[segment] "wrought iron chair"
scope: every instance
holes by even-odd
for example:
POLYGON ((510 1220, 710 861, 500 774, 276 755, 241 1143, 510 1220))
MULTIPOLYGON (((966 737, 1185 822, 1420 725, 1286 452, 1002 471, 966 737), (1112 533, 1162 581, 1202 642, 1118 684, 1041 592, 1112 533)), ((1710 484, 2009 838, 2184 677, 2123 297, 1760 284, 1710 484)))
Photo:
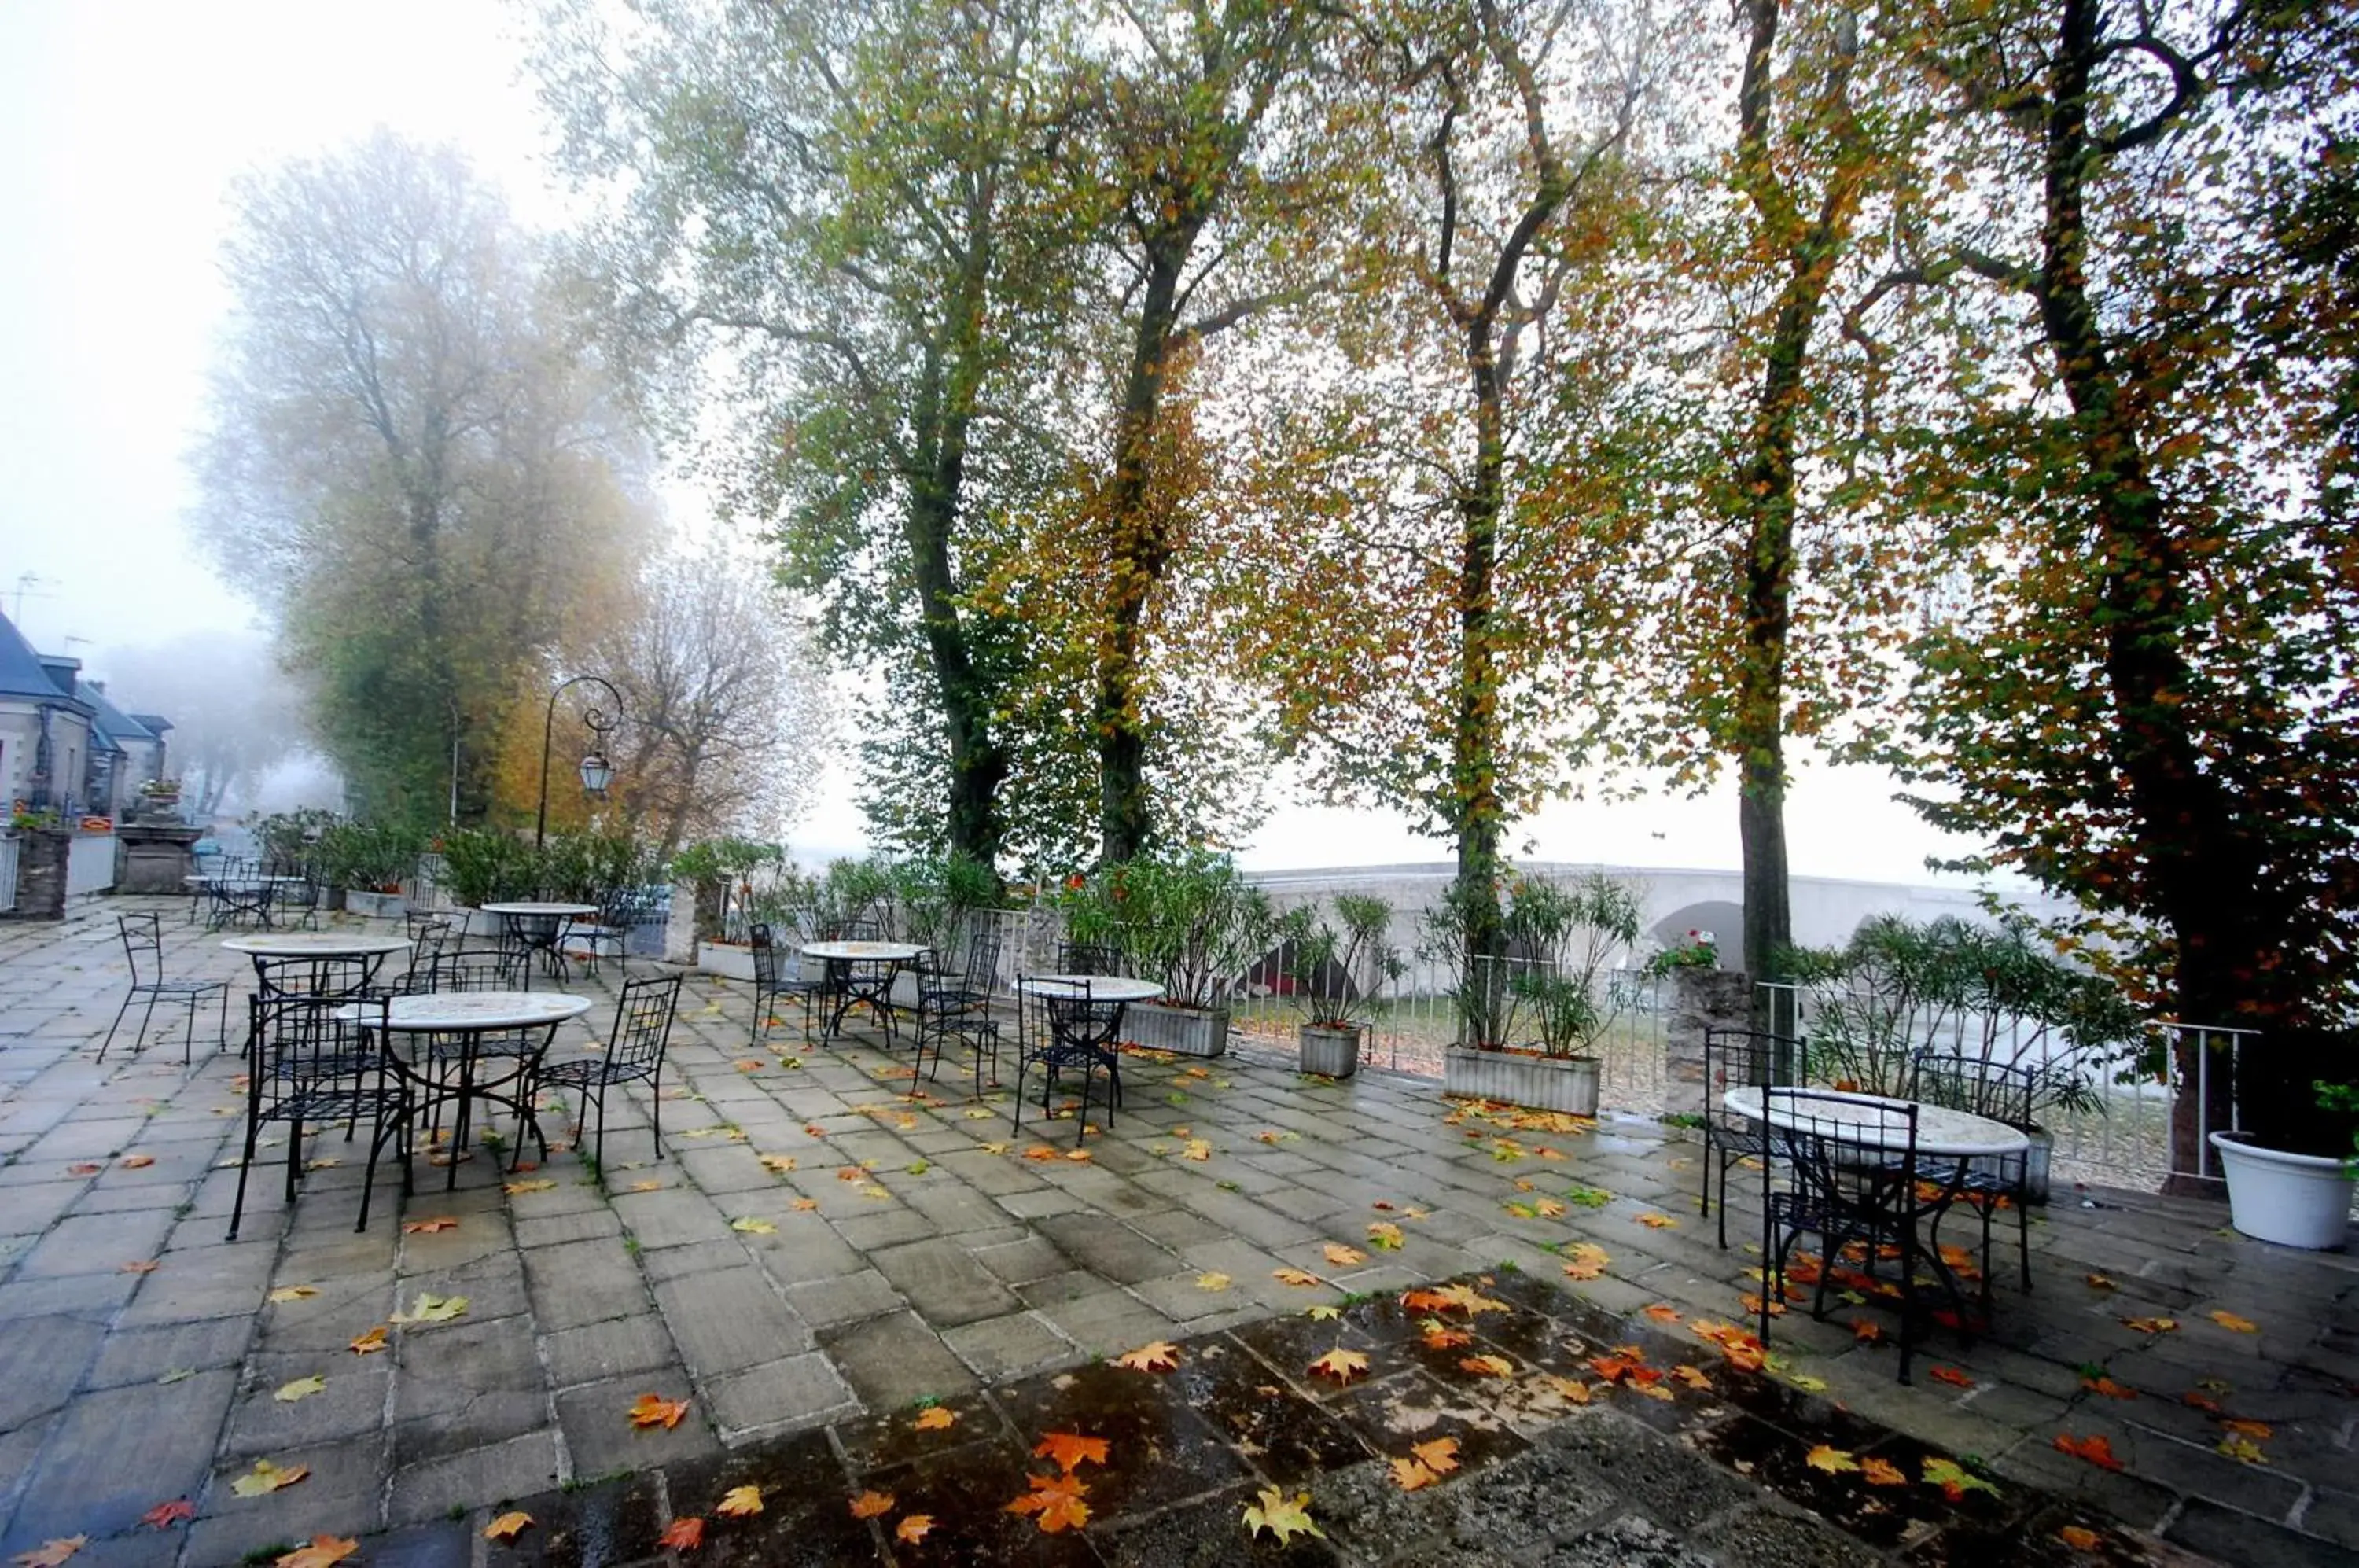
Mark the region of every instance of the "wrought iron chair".
POLYGON ((464 935, 449 916, 412 911, 407 915, 407 932, 412 942, 408 968, 397 988, 415 992, 431 990, 428 978, 435 962, 446 952, 463 951, 464 935))
POLYGON ((1060 945, 1059 971, 1063 974, 1110 976, 1118 975, 1121 970, 1121 953, 1116 948, 1106 944, 1066 942, 1060 945))
POLYGON ((377 1162, 390 1140, 403 1157, 403 1195, 413 1190, 408 1132, 413 1105, 407 1081, 386 1062, 383 1044, 386 1000, 323 996, 255 996, 251 997, 245 1129, 228 1239, 237 1238, 246 1189, 264 1124, 281 1121, 288 1127, 284 1201, 293 1202, 305 1164, 305 1129, 344 1121, 349 1141, 364 1118, 370 1124, 371 1138, 357 1230, 365 1230, 377 1162))
MULTIPOLYGON (((1920 1052, 1912 1059, 1910 1098, 1924 1104, 1986 1117, 2029 1132, 2039 1076, 2038 1068, 1993 1062, 1963 1053, 1920 1052)), ((2028 1249, 2028 1152, 1983 1157, 1962 1163, 1949 1160, 1920 1172, 1921 1177, 1965 1198, 1979 1214, 1981 1293, 1986 1306, 1989 1299, 1991 1250, 1995 1213, 2003 1201, 2015 1209, 2022 1289, 2033 1289, 2028 1249)))
POLYGON ((526 1098, 529 1104, 542 1087, 571 1088, 595 1111, 592 1160, 602 1166, 604 1106, 607 1091, 620 1083, 645 1082, 648 1086, 656 1158, 663 1159, 660 1127, 660 1075, 683 976, 670 974, 626 981, 618 997, 614 1031, 605 1048, 594 1055, 552 1063, 544 1061, 526 1098))
POLYGON ((267 884, 271 921, 285 920, 288 925, 316 930, 322 894, 318 879, 310 866, 299 864, 271 867, 274 875, 288 877, 294 880, 267 884))
POLYGON ((255 960, 258 989, 263 996, 333 996, 352 998, 369 995, 377 961, 370 957, 340 955, 315 957, 266 957, 255 960))
POLYGON ((201 1002, 217 993, 221 1000, 219 1048, 226 1050, 226 1016, 229 984, 226 980, 173 979, 167 976, 160 940, 159 917, 154 912, 118 916, 118 930, 131 972, 129 986, 96 1060, 102 1062, 132 1002, 143 996, 147 999, 142 1021, 135 1036, 135 1052, 144 1045, 158 1001, 169 998, 183 1004, 187 1010, 184 1030, 184 1066, 192 1060, 193 1021, 201 1002))
POLYGON ((995 1081, 997 1070, 998 1023, 987 1015, 1000 963, 1001 944, 996 934, 984 930, 970 933, 964 970, 922 969, 919 972, 918 1068, 922 1073, 928 1043, 932 1043, 937 1073, 946 1040, 956 1038, 973 1052, 976 1095, 984 1093, 983 1062, 988 1053, 995 1081))
POLYGON ((1763 1263, 1758 1334, 1766 1345, 1774 1306, 1785 1301, 1794 1246, 1804 1236, 1819 1236, 1821 1248, 1814 1276, 1793 1282, 1814 1285, 1811 1315, 1823 1320, 1832 1286, 1862 1290, 1871 1299, 1897 1302, 1900 1310, 1898 1381, 1908 1384, 1919 1309, 1918 1265, 1924 1247, 1918 1236, 1918 1107, 1913 1104, 1786 1086, 1764 1087, 1763 1263), (1883 1261, 1897 1262, 1897 1281, 1885 1281, 1877 1272, 1883 1261))
POLYGON ((770 926, 759 921, 748 927, 754 975, 753 1009, 748 1043, 757 1047, 773 1018, 774 1006, 780 997, 798 997, 802 1008, 804 1035, 807 1041, 813 1027, 813 1011, 817 998, 825 988, 823 982, 808 979, 801 973, 799 957, 781 952, 775 942, 770 926))
POLYGON ((1077 1145, 1086 1138, 1092 1086, 1096 1068, 1103 1067, 1108 1079, 1107 1104, 1110 1127, 1114 1108, 1122 1100, 1117 1035, 1125 1004, 1093 996, 1087 976, 1070 978, 1038 977, 1018 981, 1019 1007, 1018 1076, 1014 1096, 1012 1128, 1019 1132, 1026 1075, 1035 1064, 1043 1070, 1042 1114, 1049 1114, 1050 1097, 1063 1070, 1077 1067, 1082 1074, 1082 1099, 1077 1116, 1077 1145))
POLYGON ((1741 1159, 1764 1157, 1767 1148, 1761 1126, 1731 1113, 1723 1099, 1730 1089, 1801 1085, 1808 1080, 1807 1041, 1748 1029, 1708 1029, 1703 1040, 1704 1102, 1702 1132, 1705 1146, 1699 1214, 1706 1219, 1712 1216, 1715 1182, 1722 1209, 1719 1223, 1719 1247, 1728 1247, 1725 1207, 1729 1165, 1741 1159))
MULTIPOLYGON (((853 1006, 865 1004, 885 1029, 887 1050, 894 1042, 897 1020, 890 995, 893 978, 900 965, 891 961, 832 961, 827 964, 828 979, 822 984, 828 998, 831 1035, 840 1033, 842 1020, 853 1006)), ((847 942, 885 941, 884 927, 874 920, 843 920, 826 931, 825 940, 847 942)))

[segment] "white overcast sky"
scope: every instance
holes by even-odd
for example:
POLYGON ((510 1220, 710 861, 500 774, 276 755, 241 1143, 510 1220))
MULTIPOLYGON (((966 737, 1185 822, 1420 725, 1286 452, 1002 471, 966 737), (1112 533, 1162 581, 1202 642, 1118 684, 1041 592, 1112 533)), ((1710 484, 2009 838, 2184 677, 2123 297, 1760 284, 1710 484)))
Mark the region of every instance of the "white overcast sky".
MULTIPOLYGON (((44 650, 76 654, 103 677, 108 651, 195 633, 253 636, 254 609, 213 573, 184 532, 190 489, 183 458, 202 421, 204 375, 226 304, 216 266, 229 180, 245 169, 333 147, 377 126, 462 147, 529 223, 556 223, 565 209, 537 161, 544 138, 538 103, 518 75, 517 13, 497 0, 409 0, 397 5, 291 0, 0 0, 0 604, 44 650)), ((1805 767, 1788 800, 1792 870, 1800 874, 1925 882, 1924 858, 1943 847, 1873 772, 1805 767)), ((1633 806, 1560 805, 1517 829, 1516 844, 1544 859, 1728 868, 1739 862, 1734 789, 1725 786, 1701 800, 1657 796, 1633 806)), ((1447 846, 1370 814, 1281 805, 1243 857, 1263 868, 1440 859, 1447 846)), ((853 848, 861 833, 839 760, 821 808, 793 835, 803 846, 853 848)))

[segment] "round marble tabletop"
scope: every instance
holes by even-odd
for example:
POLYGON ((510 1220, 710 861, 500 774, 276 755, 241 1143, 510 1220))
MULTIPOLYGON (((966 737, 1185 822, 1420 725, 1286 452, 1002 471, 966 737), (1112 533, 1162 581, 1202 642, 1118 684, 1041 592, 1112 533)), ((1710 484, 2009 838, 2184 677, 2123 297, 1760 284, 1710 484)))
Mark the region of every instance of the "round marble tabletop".
POLYGON ((919 944, 882 941, 824 941, 803 944, 798 951, 804 956, 836 962, 905 962, 913 960, 926 950, 919 944))
POLYGON ((321 958, 376 956, 406 950, 414 945, 408 938, 357 932, 318 931, 314 932, 256 933, 226 939, 220 944, 226 950, 259 958, 321 958))
POLYGON ((1017 988, 1041 996, 1085 996, 1092 1002, 1140 1002, 1153 1000, 1164 995, 1164 985, 1135 977, 1053 974, 1036 974, 1018 977, 1017 988))
POLYGON ((495 915, 549 919, 590 917, 599 913, 596 906, 578 903, 546 901, 516 901, 511 902, 488 903, 479 907, 482 912, 495 915))
POLYGON ((210 873, 184 876, 181 880, 186 884, 245 887, 299 883, 305 878, 289 876, 269 876, 245 873, 226 874, 210 873))
MULTIPOLYGON (((391 999, 386 1027, 395 1031, 462 1033, 551 1025, 579 1016, 592 1007, 592 998, 570 994, 516 991, 466 991, 395 996, 391 999)), ((373 1008, 355 1007, 339 1013, 347 1021, 369 1021, 373 1008)))
MULTIPOLYGON (((1793 1109, 1793 1091, 1781 1089, 1772 1092, 1767 1119, 1773 1125, 1791 1127, 1799 1122, 1845 1124, 1863 1146, 1897 1149, 1907 1145, 1907 1122, 1889 1114, 1913 1105, 1917 1112, 1917 1152, 1955 1158, 2005 1156, 2026 1151, 2030 1141, 2023 1131, 1994 1119, 1948 1108, 1885 1096, 1828 1090, 1808 1090, 1799 1110, 1793 1109)), ((1762 1089, 1755 1085, 1728 1090, 1723 1102, 1732 1113, 1755 1120, 1764 1119, 1762 1089)))

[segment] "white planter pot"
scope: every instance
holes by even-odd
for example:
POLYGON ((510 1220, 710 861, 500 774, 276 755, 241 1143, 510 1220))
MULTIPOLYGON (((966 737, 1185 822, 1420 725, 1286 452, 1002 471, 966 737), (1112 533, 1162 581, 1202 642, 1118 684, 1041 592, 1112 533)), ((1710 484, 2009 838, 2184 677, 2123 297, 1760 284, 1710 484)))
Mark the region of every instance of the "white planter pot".
POLYGON ((463 935, 498 938, 505 934, 506 926, 501 917, 474 909, 451 910, 455 926, 463 935))
POLYGON ((1302 1023, 1298 1030, 1300 1072, 1339 1079, 1353 1076, 1358 1065, 1362 1031, 1359 1025, 1329 1026, 1302 1023))
POLYGON ((1202 1058, 1219 1057, 1226 1052, 1231 1014, 1227 1008, 1200 1010, 1151 1003, 1132 1003, 1124 1013, 1123 1038, 1127 1042, 1143 1048, 1202 1058))
POLYGON ((750 947, 728 945, 706 942, 699 943, 697 965, 701 971, 723 977, 747 982, 754 979, 753 952, 750 947))
POLYGON ((1559 1058, 1450 1047, 1445 1053, 1444 1094, 1471 1097, 1580 1116, 1595 1116, 1599 1101, 1599 1063, 1596 1059, 1578 1057, 1559 1058))
POLYGON ((2348 1238, 2353 1187, 2341 1159, 2284 1152, 2250 1143, 2244 1132, 2212 1132, 2209 1142, 2221 1157, 2230 1197, 2232 1225, 2237 1231, 2260 1240, 2313 1250, 2343 1248, 2348 1238))
POLYGON ((406 901, 401 894, 386 894, 358 889, 348 889, 344 894, 344 907, 349 912, 365 917, 398 920, 405 918, 407 910, 406 901))

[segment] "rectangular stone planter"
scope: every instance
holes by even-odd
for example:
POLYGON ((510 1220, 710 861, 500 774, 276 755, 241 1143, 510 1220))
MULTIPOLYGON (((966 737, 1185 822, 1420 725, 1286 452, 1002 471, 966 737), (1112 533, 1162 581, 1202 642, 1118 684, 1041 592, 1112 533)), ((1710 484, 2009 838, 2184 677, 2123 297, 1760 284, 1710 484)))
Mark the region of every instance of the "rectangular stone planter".
POLYGON ((1226 1007, 1199 1010, 1153 1003, 1133 1003, 1124 1011, 1123 1040, 1142 1048, 1206 1058, 1220 1057, 1226 1052, 1231 1015, 1226 1007))
POLYGON ((1339 1079, 1353 1076, 1358 1065, 1362 1031, 1358 1025, 1329 1026, 1303 1023, 1298 1029, 1299 1069, 1302 1073, 1339 1079))
POLYGON ((1452 1046, 1446 1051, 1444 1094, 1506 1103, 1527 1108, 1583 1116, 1596 1116, 1599 1100, 1599 1062, 1593 1058, 1574 1057, 1560 1058, 1473 1050, 1452 1046))
POLYGON ((697 967, 703 972, 728 978, 748 982, 754 979, 753 953, 751 947, 709 942, 698 943, 697 967))
POLYGON ((403 894, 388 894, 361 889, 347 889, 344 893, 344 906, 348 912, 367 917, 400 920, 407 914, 407 903, 403 894))

